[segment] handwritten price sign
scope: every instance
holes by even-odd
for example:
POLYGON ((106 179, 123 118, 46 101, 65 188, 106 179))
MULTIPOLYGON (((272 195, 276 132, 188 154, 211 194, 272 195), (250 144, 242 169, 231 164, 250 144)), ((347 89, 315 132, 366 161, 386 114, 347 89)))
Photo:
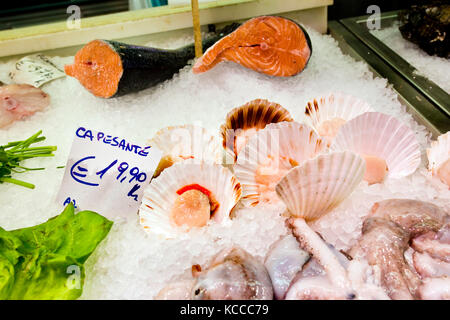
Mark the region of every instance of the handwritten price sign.
POLYGON ((123 138, 105 133, 88 129, 80 126, 76 131, 65 173, 57 199, 63 206, 71 202, 79 209, 95 211, 107 217, 135 217, 142 199, 143 190, 150 181, 162 155, 161 151, 150 146, 141 146, 130 142, 123 138))
POLYGON ((27 56, 17 61, 9 74, 10 79, 17 83, 24 83, 39 87, 44 84, 48 82, 65 76, 65 73, 61 70, 47 57, 41 54, 34 54, 36 55, 27 56))

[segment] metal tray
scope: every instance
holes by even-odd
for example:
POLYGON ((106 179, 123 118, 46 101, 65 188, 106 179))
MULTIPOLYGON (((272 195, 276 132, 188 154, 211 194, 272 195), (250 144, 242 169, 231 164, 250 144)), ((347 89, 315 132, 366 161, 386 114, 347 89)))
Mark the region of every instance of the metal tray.
MULTIPOLYGON (((329 32, 339 43, 342 50, 348 54, 359 60, 363 60, 368 63, 371 69, 376 75, 387 78, 399 95, 401 102, 405 104, 408 110, 416 119, 420 123, 424 125, 436 136, 450 130, 450 95, 437 85, 425 77, 418 75, 416 69, 377 38, 369 32, 367 25, 370 15, 329 22, 329 32)), ((380 20, 382 26, 390 26, 397 19, 398 11, 383 13, 380 20)))

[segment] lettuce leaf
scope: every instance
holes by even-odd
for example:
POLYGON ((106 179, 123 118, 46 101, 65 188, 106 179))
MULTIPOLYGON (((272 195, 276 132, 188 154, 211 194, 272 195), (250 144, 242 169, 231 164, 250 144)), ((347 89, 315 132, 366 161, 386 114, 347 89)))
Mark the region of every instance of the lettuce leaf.
POLYGON ((90 211, 83 211, 75 214, 73 205, 69 203, 61 214, 37 226, 10 231, 6 231, 0 228, 0 299, 76 299, 81 295, 85 277, 84 263, 98 245, 107 235, 112 226, 112 222, 97 213, 90 211))
POLYGON ((18 263, 19 259, 22 255, 16 249, 21 245, 21 241, 0 227, 0 299, 3 300, 8 297, 14 283, 14 265, 18 263))
POLYGON ((84 267, 69 257, 58 255, 43 253, 38 251, 33 255, 28 255, 24 261, 17 268, 15 281, 12 289, 9 295, 8 299, 17 300, 51 300, 55 299, 62 300, 76 299, 82 294, 82 284, 84 281, 84 267), (69 285, 70 280, 68 271, 70 266, 78 268, 80 274, 78 287, 76 284, 73 286, 69 285))
POLYGON ((14 283, 14 265, 7 259, 4 256, 0 255, 0 300, 4 300, 8 298, 14 283))

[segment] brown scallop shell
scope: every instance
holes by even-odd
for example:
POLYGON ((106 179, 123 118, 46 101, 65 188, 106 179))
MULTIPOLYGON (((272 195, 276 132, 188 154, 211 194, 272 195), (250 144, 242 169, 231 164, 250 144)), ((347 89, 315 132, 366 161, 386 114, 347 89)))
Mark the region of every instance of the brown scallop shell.
POLYGON ((223 146, 234 158, 235 161, 237 156, 235 149, 236 130, 245 130, 254 128, 258 130, 265 128, 266 124, 275 123, 286 121, 292 122, 293 120, 288 110, 276 103, 263 99, 255 99, 239 107, 233 109, 227 114, 226 121, 221 127, 221 133, 223 141, 223 146))

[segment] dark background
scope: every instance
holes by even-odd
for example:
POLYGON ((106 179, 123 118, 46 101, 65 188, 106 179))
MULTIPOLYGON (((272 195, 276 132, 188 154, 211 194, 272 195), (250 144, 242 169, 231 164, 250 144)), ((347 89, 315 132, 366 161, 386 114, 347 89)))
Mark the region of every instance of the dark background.
MULTIPOLYGON (((5 0, 0 0, 0 30, 23 26, 55 21, 67 19, 66 8, 72 4, 78 5, 81 9, 82 17, 93 16, 128 10, 128 0, 73 0, 69 1, 59 0, 48 1, 30 0, 17 0, 13 1, 5 0)), ((329 20, 333 20, 363 15, 366 15, 367 7, 374 4, 380 6, 381 12, 391 11, 404 8, 410 5, 414 1, 402 0, 379 1, 373 0, 334 0, 334 5, 329 7, 329 20)))
POLYGON ((336 20, 345 18, 358 16, 367 15, 366 9, 371 5, 378 5, 383 13, 384 12, 406 8, 412 4, 418 1, 408 0, 393 0, 387 1, 365 0, 334 0, 334 5, 329 7, 328 8, 328 12, 329 20, 336 20))

